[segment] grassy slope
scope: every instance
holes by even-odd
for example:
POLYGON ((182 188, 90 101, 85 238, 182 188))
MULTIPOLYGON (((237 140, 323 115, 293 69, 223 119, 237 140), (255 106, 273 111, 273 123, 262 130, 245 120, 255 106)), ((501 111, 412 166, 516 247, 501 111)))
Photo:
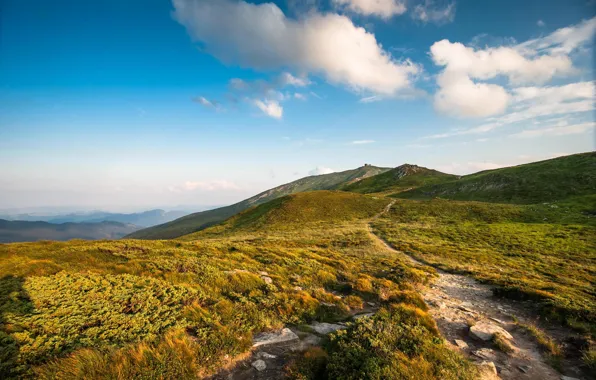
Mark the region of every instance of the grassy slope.
POLYGON ((154 241, 124 240, 118 241, 53 243, 49 242, 0 245, 0 338, 4 344, 0 348, 0 378, 18 375, 42 378, 197 378, 225 365, 228 360, 249 350, 252 333, 315 320, 332 321, 345 319, 351 310, 359 310, 365 300, 381 302, 386 310, 372 320, 358 322, 350 328, 352 336, 340 336, 329 352, 329 373, 336 378, 349 375, 356 369, 342 366, 344 362, 362 363, 379 376, 391 373, 401 379, 406 374, 453 378, 473 378, 473 369, 461 356, 448 350, 437 336, 436 326, 424 311, 424 303, 414 290, 418 283, 427 282, 433 271, 409 266, 403 257, 388 252, 368 236, 364 219, 379 212, 388 202, 360 195, 335 192, 317 192, 292 196, 254 208, 229 222, 232 227, 218 233, 212 229, 201 232, 202 240, 154 241), (379 332, 384 330, 383 355, 355 349, 379 332), (273 282, 267 285, 258 274, 265 270, 273 282), (342 292, 345 297, 337 297, 332 291, 342 292), (393 327, 397 320, 402 328, 393 327), (341 216, 329 217, 335 211, 341 216))
MULTIPOLYGON (((389 215, 373 224, 375 231, 398 249, 408 253, 423 261, 447 270, 471 274, 481 280, 501 286, 500 294, 511 297, 536 300, 545 315, 555 316, 573 326, 594 331, 596 324, 596 299, 594 291, 596 284, 596 220, 593 216, 577 213, 575 202, 552 205, 514 205, 440 200, 424 201, 400 200, 393 207, 389 215)), ((594 194, 590 200, 596 200, 594 194)))
POLYGON ((427 199, 437 197, 458 200, 468 200, 505 203, 528 204, 560 200, 573 196, 577 196, 594 194, 596 190, 596 152, 592 152, 562 157, 544 161, 500 169, 485 171, 465 176, 460 179, 445 183, 423 186, 419 188, 397 194, 394 197, 414 199, 427 199))
POLYGON ((265 203, 271 200, 287 195, 306 191, 335 189, 343 185, 389 170, 388 168, 380 168, 372 166, 365 166, 357 169, 341 172, 303 178, 298 180, 266 191, 248 199, 232 205, 216 209, 192 214, 168 223, 141 230, 127 236, 127 238, 144 239, 169 239, 178 237, 198 231, 223 221, 236 214, 253 206, 265 203))
POLYGON ((42 240, 53 240, 64 241, 77 238, 78 239, 98 240, 99 239, 118 239, 139 229, 136 225, 108 221, 95 223, 70 223, 56 224, 44 222, 16 221, 8 221, 0 219, 0 243, 37 241, 42 240))
POLYGON ((414 165, 405 164, 385 172, 342 187, 341 190, 359 193, 368 193, 389 192, 387 191, 398 192, 408 190, 422 186, 435 184, 457 179, 457 176, 443 173, 437 171, 414 165))

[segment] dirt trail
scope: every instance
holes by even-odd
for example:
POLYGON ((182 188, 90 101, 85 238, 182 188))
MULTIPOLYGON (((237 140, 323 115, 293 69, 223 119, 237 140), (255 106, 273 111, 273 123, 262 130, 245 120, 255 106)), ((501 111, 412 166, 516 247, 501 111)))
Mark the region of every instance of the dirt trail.
MULTIPOLYGON (((517 327, 514 318, 521 322, 532 320, 531 314, 522 303, 493 297, 492 286, 481 284, 468 276, 447 273, 435 268, 439 277, 432 286, 421 290, 424 300, 428 304, 430 313, 436 321, 441 332, 452 349, 460 351, 474 361, 490 361, 494 363, 501 379, 559 380, 562 376, 548 364, 534 340, 517 327), (506 354, 497 349, 491 341, 483 341, 470 334, 470 324, 485 324, 485 323, 505 329, 513 337, 511 341, 514 347, 514 353, 506 354)), ((414 265, 425 266, 427 265, 402 252, 397 251, 383 239, 374 233, 369 222, 368 229, 372 238, 393 252, 405 255, 414 265)), ((392 202, 378 215, 373 218, 371 222, 389 211, 394 202, 392 202)), ((568 376, 581 377, 578 373, 568 373, 568 376)))

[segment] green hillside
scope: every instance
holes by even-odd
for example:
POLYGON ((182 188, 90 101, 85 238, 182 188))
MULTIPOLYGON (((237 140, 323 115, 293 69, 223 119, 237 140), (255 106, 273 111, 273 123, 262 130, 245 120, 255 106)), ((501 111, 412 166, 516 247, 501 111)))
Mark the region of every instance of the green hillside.
POLYGON ((238 213, 252 207, 286 195, 307 191, 336 189, 340 187, 386 171, 391 169, 366 165, 357 169, 322 175, 307 177, 266 191, 238 203, 228 206, 202 212, 195 213, 175 220, 171 222, 138 231, 127 236, 127 238, 140 239, 171 239, 192 233, 221 222, 238 213))
POLYGON ((596 190, 596 152, 590 152, 562 157, 528 164, 481 172, 465 176, 460 179, 438 184, 430 184, 394 195, 395 197, 413 199, 428 199, 437 197, 458 200, 467 200, 504 203, 529 204, 562 200, 566 198, 594 194, 596 190))
POLYGON ((323 223, 327 224, 351 222, 356 220, 369 218, 381 212, 389 203, 389 199, 368 196, 338 191, 316 191, 300 193, 285 196, 249 209, 233 217, 221 224, 181 238, 185 240, 191 240, 210 235, 253 231, 292 230, 303 228, 310 224, 323 223))
POLYGON ((342 187, 341 190, 360 193, 374 193, 391 191, 396 192, 408 190, 422 186, 435 184, 457 179, 457 176, 443 173, 415 165, 405 164, 385 172, 342 187))
MULTIPOLYGON (((377 315, 349 323, 347 332, 329 350, 329 364, 322 363, 326 378, 350 378, 357 369, 345 364, 362 365, 371 378, 418 378, 475 379, 474 366, 459 353, 447 348, 416 289, 434 277, 433 269, 412 266, 405 257, 389 251, 372 238, 365 226, 368 218, 383 209, 389 201, 357 194, 323 191, 287 196, 253 208, 227 222, 237 230, 202 235, 200 240, 147 241, 131 240, 91 242, 80 241, 6 244, 0 247, 0 378, 79 379, 131 378, 194 379, 205 378, 250 351, 253 334, 288 326, 299 332, 314 321, 326 322, 349 321, 371 301, 380 307, 377 315), (379 350, 362 349, 357 351, 349 347, 375 345, 379 350)), ((299 353, 287 352, 291 359, 299 359, 299 353)))

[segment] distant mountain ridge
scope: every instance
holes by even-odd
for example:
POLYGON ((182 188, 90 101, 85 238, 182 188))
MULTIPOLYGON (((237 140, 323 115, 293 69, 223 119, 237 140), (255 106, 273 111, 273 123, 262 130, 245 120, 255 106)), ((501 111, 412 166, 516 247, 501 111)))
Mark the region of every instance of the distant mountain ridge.
POLYGON ((320 190, 333 190, 369 177, 391 170, 391 168, 383 168, 370 165, 365 165, 356 169, 333 173, 307 177, 270 189, 238 203, 212 210, 191 214, 171 222, 138 231, 126 237, 136 239, 171 239, 195 232, 225 220, 249 208, 283 196, 302 192, 320 190))
POLYGON ((27 242, 33 242, 43 240, 65 241, 73 239, 95 240, 104 239, 118 239, 141 228, 135 225, 116 222, 106 221, 98 223, 70 223, 56 224, 40 221, 33 222, 29 221, 9 221, 0 219, 0 243, 27 242))
POLYGON ((127 214, 123 213, 113 213, 101 211, 94 211, 87 213, 72 213, 61 215, 38 215, 24 214, 0 215, 0 219, 15 221, 41 221, 55 224, 70 223, 98 223, 106 221, 118 222, 128 224, 133 224, 140 227, 149 227, 171 221, 189 214, 191 212, 185 211, 165 211, 161 209, 156 209, 147 211, 127 214))

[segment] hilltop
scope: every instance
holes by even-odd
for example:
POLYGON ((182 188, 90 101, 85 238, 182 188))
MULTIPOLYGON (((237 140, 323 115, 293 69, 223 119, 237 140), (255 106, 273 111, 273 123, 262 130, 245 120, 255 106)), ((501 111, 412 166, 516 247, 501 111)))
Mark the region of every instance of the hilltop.
POLYGON ((404 164, 388 171, 341 187, 341 190, 360 193, 394 192, 398 192, 408 190, 422 186, 445 182, 452 180, 456 180, 458 176, 443 173, 438 171, 415 165, 408 164, 404 164))
POLYGON ((238 203, 228 206, 192 214, 164 224, 141 230, 127 236, 127 238, 142 239, 171 239, 192 233, 223 221, 249 208, 283 196, 301 192, 319 190, 332 190, 384 172, 391 168, 382 168, 369 165, 365 165, 357 169, 334 173, 307 177, 270 189, 238 203))
POLYGON ((395 197, 412 199, 429 199, 437 197, 456 200, 469 200, 502 203, 529 204, 562 200, 572 197, 584 196, 594 194, 596 187, 596 152, 589 152, 511 167, 480 172, 442 183, 429 184, 407 191, 396 194, 395 197))

